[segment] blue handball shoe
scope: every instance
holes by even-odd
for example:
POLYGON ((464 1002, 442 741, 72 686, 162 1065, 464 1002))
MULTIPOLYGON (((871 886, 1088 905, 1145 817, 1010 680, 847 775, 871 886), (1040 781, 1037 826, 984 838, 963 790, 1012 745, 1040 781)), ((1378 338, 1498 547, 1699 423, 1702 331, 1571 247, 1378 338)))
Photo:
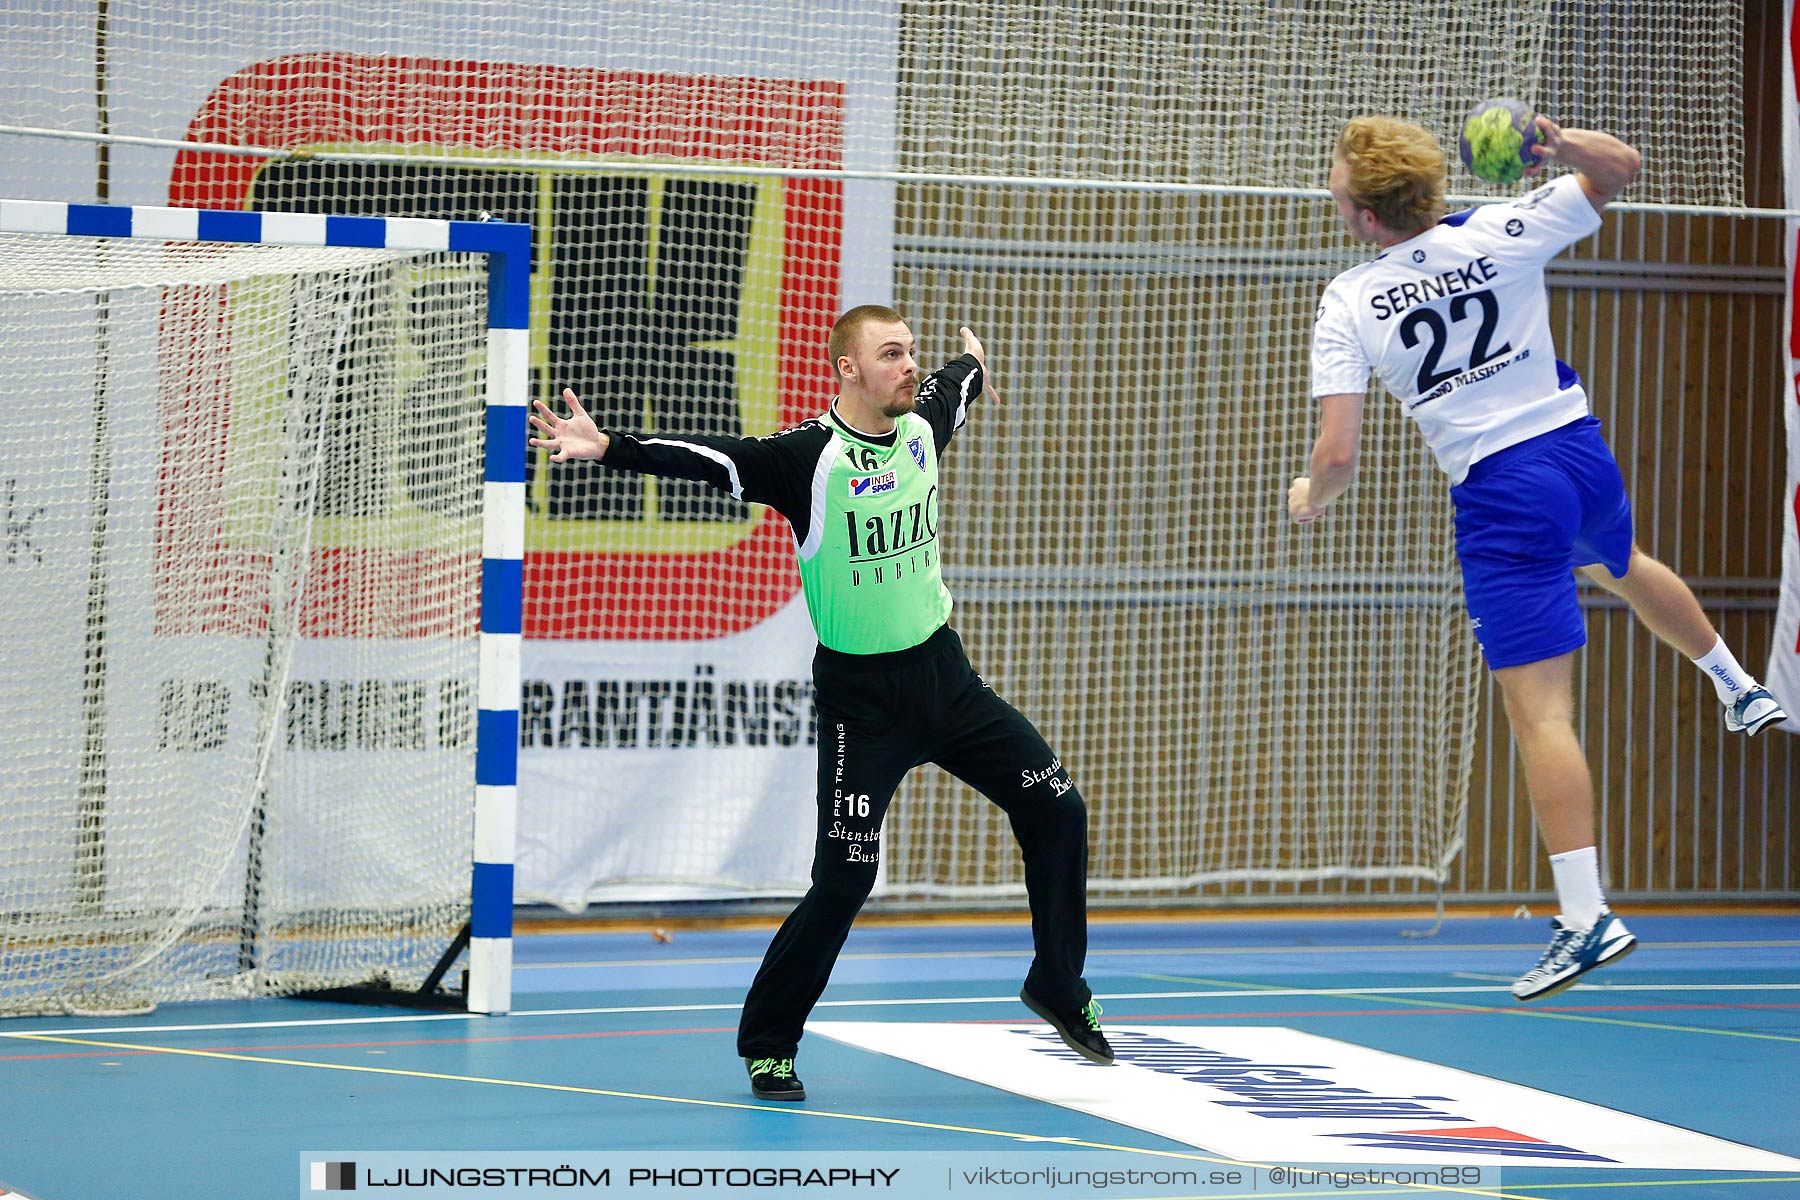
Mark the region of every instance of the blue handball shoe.
POLYGON ((1745 690, 1725 711, 1725 723, 1728 731, 1753 735, 1769 724, 1786 719, 1788 715, 1766 688, 1756 686, 1745 690))
POLYGON ((1584 974, 1618 959, 1631 952, 1637 944, 1635 938, 1616 915, 1603 909, 1593 927, 1585 930, 1568 927, 1560 916, 1552 919, 1553 938, 1537 965, 1513 984, 1511 990, 1516 1000, 1524 1002, 1552 995, 1571 986, 1584 974))

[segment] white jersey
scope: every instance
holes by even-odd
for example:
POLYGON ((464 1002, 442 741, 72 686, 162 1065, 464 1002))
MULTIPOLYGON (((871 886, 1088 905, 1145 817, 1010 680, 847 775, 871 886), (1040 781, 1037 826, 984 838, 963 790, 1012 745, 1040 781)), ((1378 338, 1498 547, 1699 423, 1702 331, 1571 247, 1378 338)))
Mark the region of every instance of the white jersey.
POLYGON ((1326 289, 1318 310, 1312 344, 1312 395, 1364 394, 1371 369, 1417 424, 1452 484, 1460 483, 1479 459, 1587 415, 1588 399, 1575 372, 1557 360, 1550 332, 1544 265, 1560 251, 1598 229, 1601 217, 1572 173, 1536 189, 1515 202, 1490 204, 1451 214, 1426 231, 1339 275, 1326 289))

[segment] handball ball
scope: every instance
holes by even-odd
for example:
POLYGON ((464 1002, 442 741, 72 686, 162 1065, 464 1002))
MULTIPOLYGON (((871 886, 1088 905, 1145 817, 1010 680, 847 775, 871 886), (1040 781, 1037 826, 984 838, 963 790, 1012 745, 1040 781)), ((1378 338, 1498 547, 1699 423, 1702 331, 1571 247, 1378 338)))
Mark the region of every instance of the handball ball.
POLYGON ((1478 178, 1492 183, 1511 183, 1520 179, 1526 169, 1540 161, 1531 149, 1541 141, 1534 114, 1520 101, 1502 98, 1483 100, 1470 110, 1463 121, 1459 142, 1460 156, 1467 169, 1478 178))

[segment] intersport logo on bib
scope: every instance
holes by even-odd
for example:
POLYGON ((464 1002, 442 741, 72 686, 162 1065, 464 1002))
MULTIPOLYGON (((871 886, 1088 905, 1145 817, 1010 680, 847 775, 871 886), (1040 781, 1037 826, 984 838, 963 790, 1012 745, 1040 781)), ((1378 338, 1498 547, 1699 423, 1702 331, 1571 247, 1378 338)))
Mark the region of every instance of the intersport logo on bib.
POLYGON ((857 477, 851 477, 849 481, 849 495, 854 498, 881 494, 895 490, 897 486, 897 473, 891 470, 878 475, 857 477))

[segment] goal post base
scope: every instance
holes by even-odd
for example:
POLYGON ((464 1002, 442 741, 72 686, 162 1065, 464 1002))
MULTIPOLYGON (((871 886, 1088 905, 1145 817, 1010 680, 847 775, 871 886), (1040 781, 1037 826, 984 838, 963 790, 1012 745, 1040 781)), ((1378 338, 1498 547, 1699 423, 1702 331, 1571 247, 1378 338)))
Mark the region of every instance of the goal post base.
POLYGON ((466 992, 438 991, 410 991, 372 982, 366 985, 342 987, 295 993, 285 998, 297 1000, 322 1001, 370 1006, 453 1011, 468 1011, 466 992))
POLYGON ((469 945, 470 924, 464 923, 428 976, 415 991, 398 988, 381 979, 373 979, 364 984, 334 987, 295 993, 291 998, 366 1005, 468 1011, 469 971, 465 968, 459 975, 460 991, 443 988, 443 980, 469 945))

